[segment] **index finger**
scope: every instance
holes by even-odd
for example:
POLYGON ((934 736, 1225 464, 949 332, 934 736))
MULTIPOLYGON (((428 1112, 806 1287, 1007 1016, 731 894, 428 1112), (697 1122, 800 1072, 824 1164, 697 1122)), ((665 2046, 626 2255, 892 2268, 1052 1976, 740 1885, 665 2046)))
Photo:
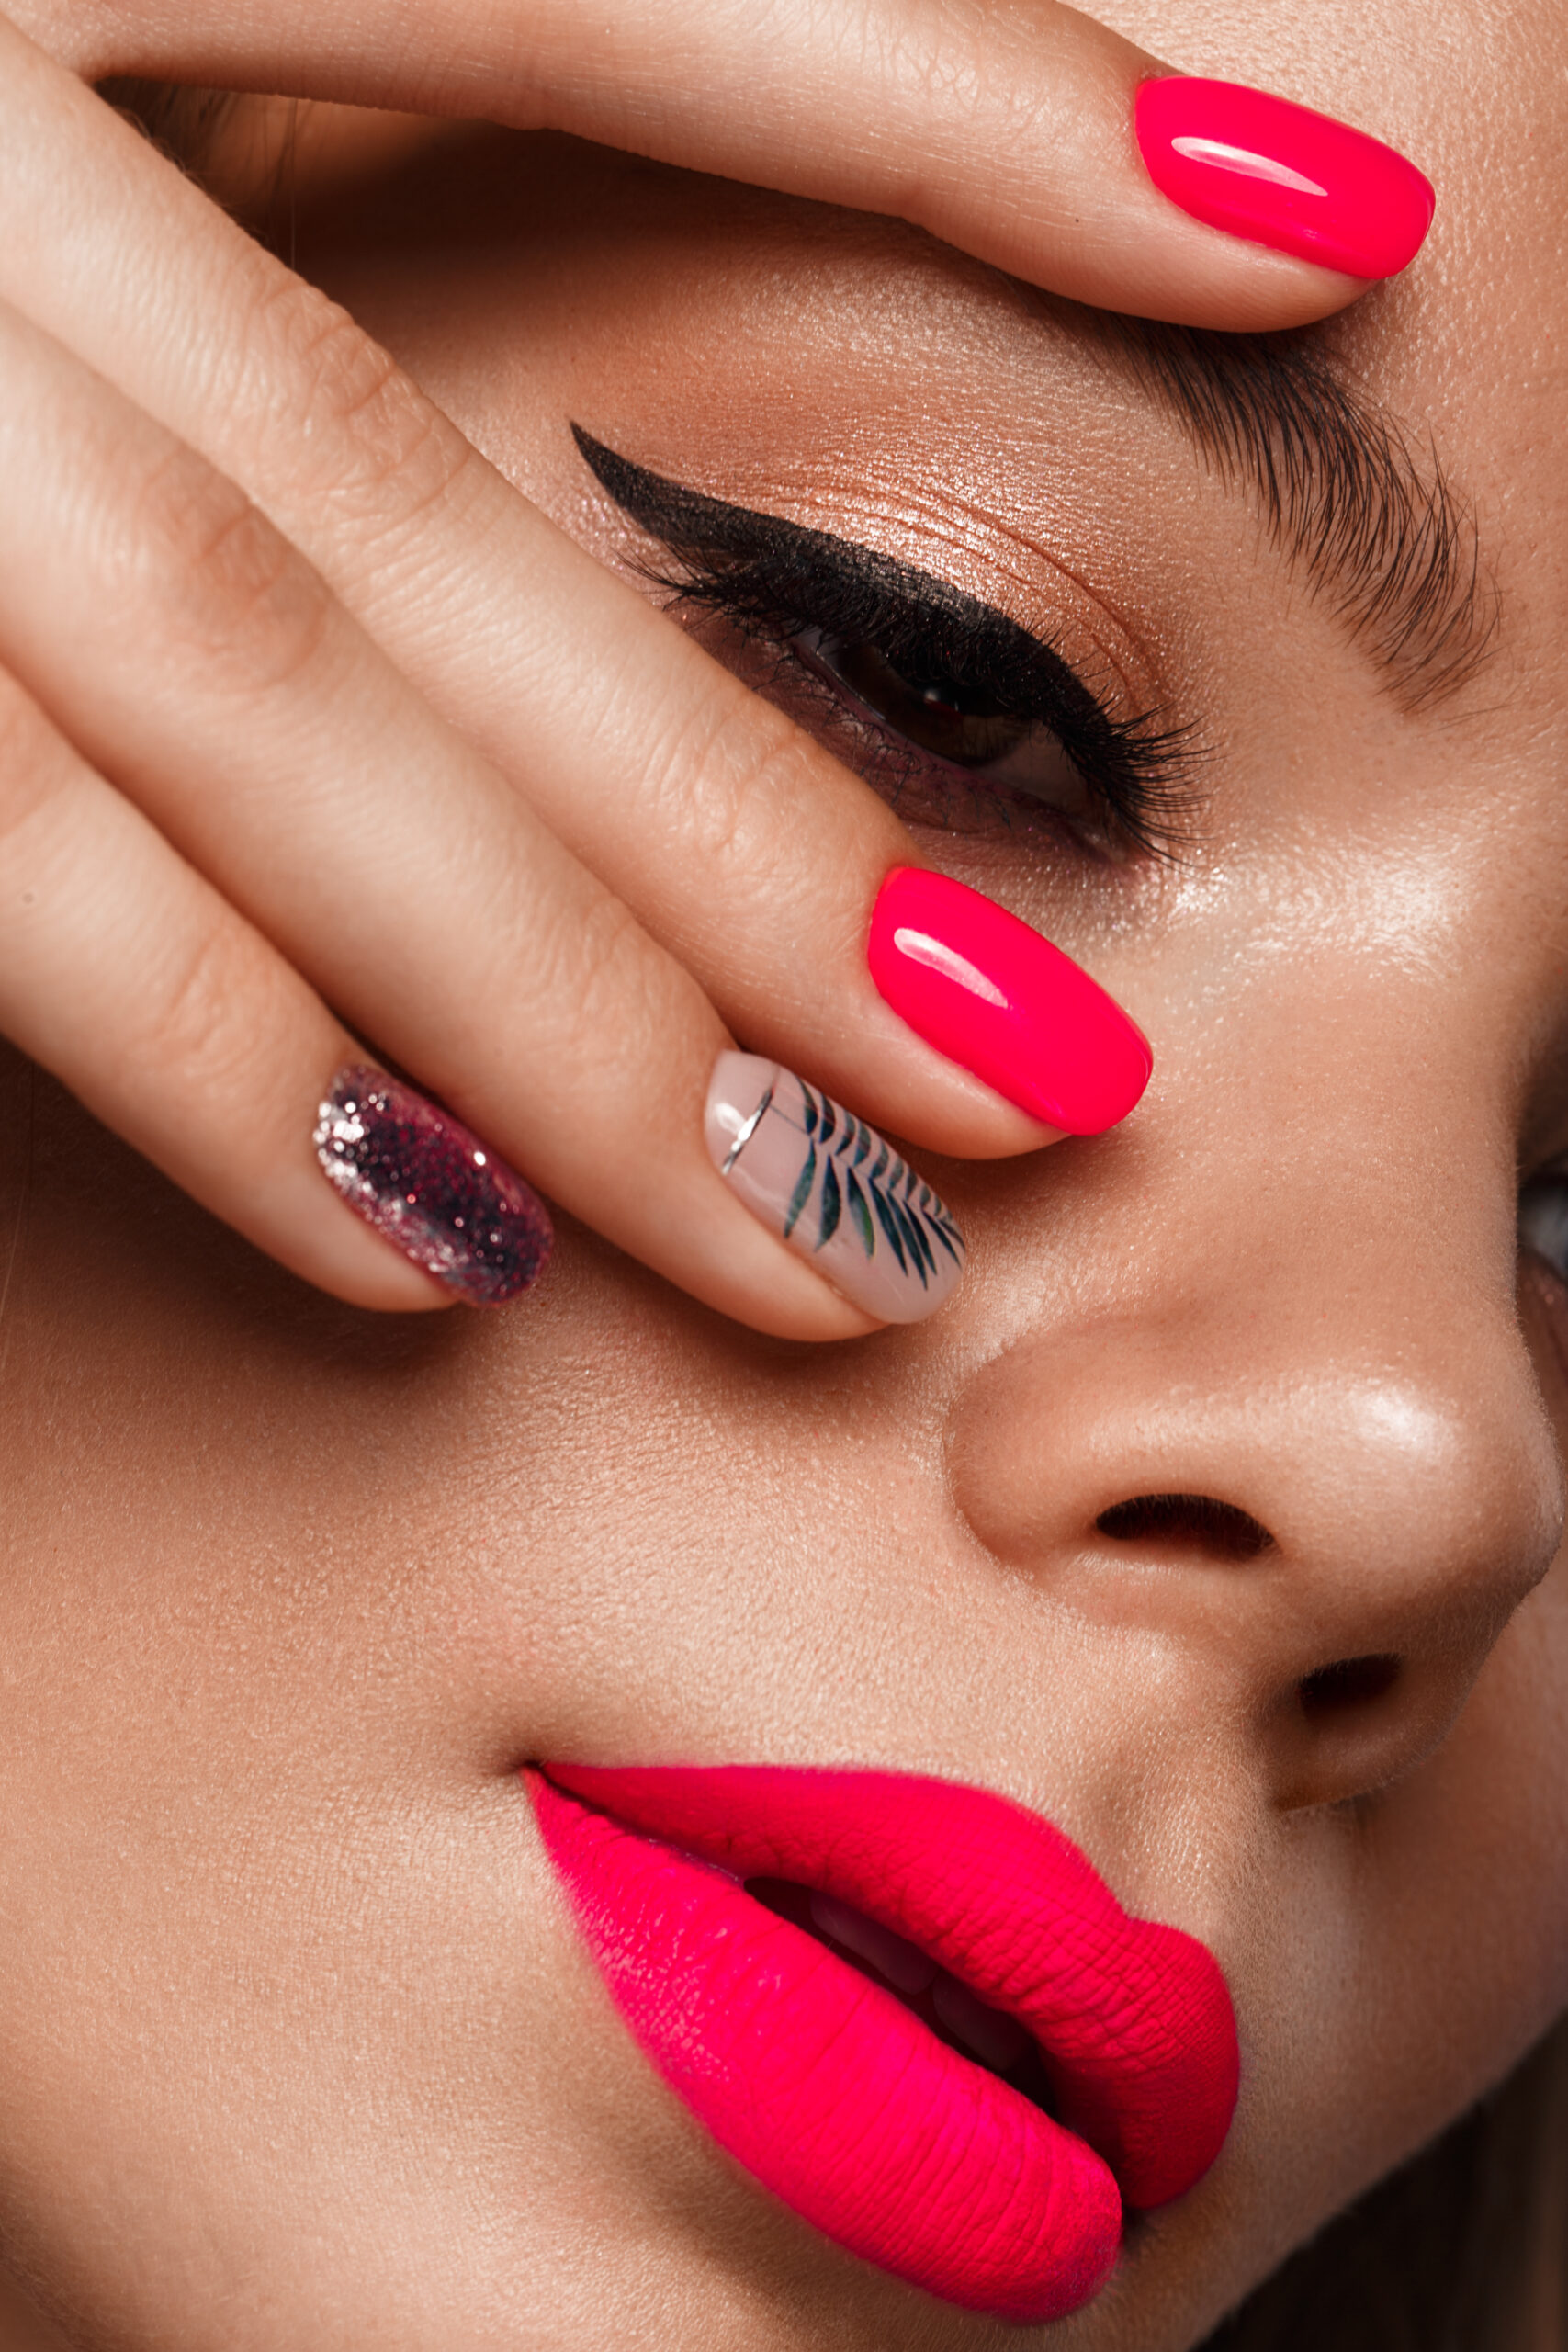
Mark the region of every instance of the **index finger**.
POLYGON ((358 0, 352 10, 285 0, 237 10, 208 0, 120 0, 113 9, 83 9, 79 0, 21 0, 15 19, 88 78, 126 74, 494 119, 518 127, 556 129, 720 176, 907 220, 987 262, 1069 299, 1139 315, 1206 327, 1259 331, 1325 316, 1414 258, 1430 223, 1433 190, 1413 163, 1365 132, 1246 85, 1183 75, 1058 0, 1021 8, 957 11, 937 0, 422 0, 413 40, 406 0, 358 0))

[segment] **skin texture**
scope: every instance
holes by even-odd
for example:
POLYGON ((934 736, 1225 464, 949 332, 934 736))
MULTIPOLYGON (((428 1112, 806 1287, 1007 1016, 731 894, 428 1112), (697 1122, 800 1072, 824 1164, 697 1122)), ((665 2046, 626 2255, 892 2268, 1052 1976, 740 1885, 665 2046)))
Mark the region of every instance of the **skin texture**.
POLYGON ((995 264, 1075 299, 1205 325, 1258 328, 1320 318, 1353 300, 1365 281, 1311 261, 1224 237, 1158 198, 1129 137, 1135 90, 1162 61, 1060 0, 973 10, 933 0, 775 0, 766 8, 712 0, 696 13, 667 0, 624 0, 591 11, 569 0, 520 8, 504 0, 373 0, 347 13, 287 0, 227 10, 172 0, 15 0, 16 19, 90 80, 118 73, 498 119, 521 127, 557 129, 735 179, 908 219, 995 264))
MULTIPOLYGON (((1044 929, 1123 1002, 1155 1045, 1155 1081, 1124 1128, 1002 1163, 931 1163, 975 1255, 966 1284, 932 1324, 816 1350, 744 1333, 567 1220, 546 1283, 502 1317, 372 1317, 272 1268, 12 1058, 0 1123, 0 1442, 7 1521, 1 1667, 0 2238, 15 2302, 6 2350, 452 2352, 705 2343, 727 2352, 962 2352, 1032 2341, 1081 2352, 1180 2352, 1293 2244, 1495 2080, 1568 2000, 1568 1581, 1559 1557, 1568 1298, 1515 1244, 1516 1183, 1568 1151, 1568 817, 1562 775, 1562 176, 1540 56, 1564 42, 1556 14, 1324 4, 1305 12, 1111 10, 1117 29, 1198 72, 1249 74, 1419 153, 1440 190, 1438 227, 1416 273, 1348 313, 1331 347, 1440 455, 1474 514, 1500 618, 1488 661, 1457 694, 1416 709, 1085 322, 904 229, 519 134, 449 135, 389 178, 300 209, 299 260, 380 334, 481 447, 593 552, 630 571, 637 542, 581 471, 567 421, 710 493, 831 529, 953 580, 1201 729, 1207 808, 1179 865, 1096 864, 1034 832, 921 831, 921 854, 1044 929), (637 2056, 581 1946, 530 1823, 515 1768, 540 1755, 570 1762, 857 1764, 958 1777, 1048 1813, 1133 1909, 1201 1937, 1224 1966, 1242 2030, 1242 2105, 1222 2161, 1192 2197, 1141 2225, 1105 2295, 1057 2331, 1023 2335, 941 2306, 828 2248, 719 2157, 637 2056), (1305 1712, 1299 1684, 1338 1659, 1399 1657, 1382 1695, 1305 1712), (1209 1496, 1268 1532, 1249 1555, 1217 1517, 1096 1522, 1140 1495, 1209 1496)), ((853 739, 802 701, 830 750, 853 739)))
POLYGON ((742 1034, 923 1145, 969 1157, 1041 1148, 1041 1124, 924 1045, 874 989, 861 948, 881 878, 908 853, 900 826, 803 735, 717 668, 509 483, 348 315, 250 239, 87 84, 151 72, 181 85, 228 83, 295 101, 329 95, 492 119, 617 141, 630 151, 904 219, 1074 300, 1214 327, 1297 324, 1343 307, 1364 282, 1210 228, 1156 189, 1134 137, 1134 98, 1158 61, 1056 1, 965 19, 931 0, 781 0, 774 11, 626 0, 607 17, 575 0, 339 10, 267 0, 237 14, 202 0, 25 1, 0 20, 0 217, 28 228, 0 239, 0 460, 7 561, 0 577, 0 1029, 212 1212, 290 1269, 354 1305, 409 1311, 453 1303, 325 1193, 305 1136, 362 1035, 593 1230, 721 1312, 791 1340, 856 1337, 870 1321, 756 1230, 696 1149, 694 1110, 717 1055, 742 1034), (630 824, 615 781, 632 770, 640 804, 630 824))

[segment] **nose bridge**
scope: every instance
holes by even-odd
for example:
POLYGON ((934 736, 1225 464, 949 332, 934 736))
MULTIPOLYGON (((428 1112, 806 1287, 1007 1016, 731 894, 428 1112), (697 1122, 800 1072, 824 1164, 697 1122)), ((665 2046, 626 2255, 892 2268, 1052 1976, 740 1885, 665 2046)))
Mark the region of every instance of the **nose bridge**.
POLYGON ((1112 1306, 1081 1284, 1071 1321, 1028 1330, 975 1377, 953 1417, 952 1456, 956 1501, 988 1548, 1046 1577, 1070 1579, 1078 1601, 1191 1636, 1195 1651, 1226 1657, 1242 1678, 1282 1687, 1348 1660, 1428 1661, 1452 1697, 1462 1690, 1503 1623, 1551 1563, 1562 1533, 1562 1493, 1558 1451, 1516 1310, 1506 1123, 1472 1101, 1438 1101, 1429 1060, 1418 1107, 1383 1073, 1361 1068, 1333 1090, 1312 1073, 1280 1104, 1253 1086, 1230 1125, 1212 1115, 1195 1147, 1190 1114, 1167 1142, 1157 1109, 1097 1204, 1124 1236, 1112 1306))

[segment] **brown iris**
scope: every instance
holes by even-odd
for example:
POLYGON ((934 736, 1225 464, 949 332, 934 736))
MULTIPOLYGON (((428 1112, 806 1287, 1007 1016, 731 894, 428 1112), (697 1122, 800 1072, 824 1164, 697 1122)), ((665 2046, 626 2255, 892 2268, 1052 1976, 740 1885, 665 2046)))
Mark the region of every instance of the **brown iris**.
POLYGON ((864 640, 821 649, 818 657, 852 693, 892 729, 924 751, 959 766, 980 769, 1003 758, 1035 732, 1035 722, 1003 709, 985 695, 947 677, 908 676, 898 671, 876 645, 864 640))

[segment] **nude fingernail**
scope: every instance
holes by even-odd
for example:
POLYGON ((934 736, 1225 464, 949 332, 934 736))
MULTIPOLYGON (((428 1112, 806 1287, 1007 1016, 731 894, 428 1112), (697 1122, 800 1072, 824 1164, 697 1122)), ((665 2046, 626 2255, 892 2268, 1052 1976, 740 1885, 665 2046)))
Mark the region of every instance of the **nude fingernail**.
POLYGON ((966 1246, 950 1213, 933 1190, 869 1125, 774 1061, 731 1051, 719 1056, 709 1087, 705 1135, 713 1161, 739 1199, 773 1232, 819 1271, 846 1298, 884 1322, 913 1322, 934 1313, 956 1285, 964 1270, 966 1246))
POLYGON ((1179 207, 1209 226, 1355 277, 1382 280, 1405 268, 1426 238, 1435 206, 1434 189, 1422 173, 1399 152, 1338 120, 1245 85, 1172 74, 1145 81, 1134 99, 1134 130, 1144 162, 1156 186, 1179 207))
POLYGON ((546 1207, 527 1184, 460 1121, 390 1075, 369 1066, 349 1065, 338 1072, 320 1109, 313 1142, 324 1175, 348 1204, 389 1242, 472 1305, 502 1305, 529 1288, 543 1272, 553 1245, 553 1231, 546 1207))

